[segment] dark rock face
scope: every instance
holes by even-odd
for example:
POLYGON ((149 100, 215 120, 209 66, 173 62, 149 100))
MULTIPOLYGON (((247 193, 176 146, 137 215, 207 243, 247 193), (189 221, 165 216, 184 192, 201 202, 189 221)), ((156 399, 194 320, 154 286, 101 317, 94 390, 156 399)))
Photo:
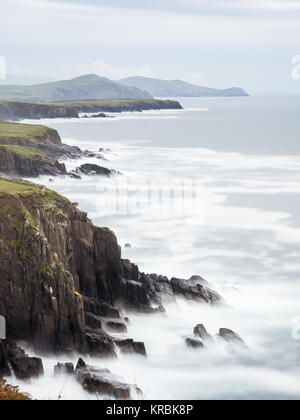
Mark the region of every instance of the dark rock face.
POLYGON ((78 362, 75 373, 77 379, 81 384, 84 390, 88 391, 88 392, 102 395, 113 398, 117 400, 128 400, 132 399, 132 391, 135 390, 137 394, 142 394, 140 390, 136 387, 123 383, 121 379, 112 374, 109 370, 105 369, 97 369, 91 366, 86 365, 84 361, 81 358, 78 362))
POLYGON ((17 378, 22 379, 28 379, 32 377, 38 377, 43 374, 43 368, 42 361, 40 358, 28 357, 23 357, 25 358, 20 358, 12 359, 11 362, 12 367, 17 378))
POLYGON ((233 331, 229 329, 228 329, 223 328, 219 330, 219 337, 220 337, 226 342, 231 345, 232 345, 243 348, 248 348, 244 340, 237 334, 233 331))
POLYGON ((212 336, 208 333, 204 325, 202 324, 198 324, 194 329, 194 334, 195 336, 200 338, 201 340, 209 342, 213 342, 214 340, 212 336))
POLYGON ((19 348, 16 344, 9 344, 8 349, 8 359, 17 378, 20 379, 28 379, 32 377, 38 377, 44 374, 42 361, 40 358, 30 357, 25 353, 23 349, 19 348))
POLYGON ((44 374, 42 361, 40 358, 30 357, 26 354, 24 350, 8 340, 0 340, 0 378, 4 376, 10 376, 11 372, 10 365, 16 377, 23 380, 29 379, 33 377, 38 377, 44 374))
POLYGON ((89 312, 85 312, 85 322, 86 326, 92 329, 102 329, 102 319, 94 314, 89 312))
POLYGON ((87 329, 86 337, 87 339, 90 354, 100 357, 116 357, 115 348, 114 342, 112 338, 107 334, 104 331, 98 330, 87 329))
POLYGON ((67 374, 71 375, 74 374, 74 367, 73 363, 67 363, 63 364, 59 363, 54 367, 54 374, 56 375, 63 374, 67 374))
POLYGON ((88 313, 88 316, 93 315, 93 314, 98 317, 120 319, 120 314, 118 310, 109 304, 100 301, 96 298, 93 298, 85 296, 83 297, 84 307, 85 313, 88 313))
POLYGON ((187 338, 186 341, 187 346, 193 348, 193 349, 197 349, 204 348, 205 347, 203 343, 199 340, 191 338, 187 338))
POLYGON ((4 147, 0 147, 0 172, 4 173, 7 175, 17 175, 27 177, 37 177, 40 175, 49 175, 53 176, 58 175, 66 175, 66 169, 65 165, 45 155, 40 155, 38 154, 30 156, 22 155, 10 151, 4 147))
POLYGON ((0 340, 0 378, 4 376, 10 376, 11 373, 9 365, 8 345, 6 340, 0 340))
POLYGON ((78 118, 78 113, 76 109, 70 107, 55 105, 44 104, 29 102, 15 102, 17 101, 6 102, 0 101, 0 117, 2 120, 17 121, 21 119, 33 119, 56 118, 78 118))
POLYGON ((144 343, 140 342, 135 342, 135 341, 131 339, 127 339, 125 340, 115 340, 117 346, 121 349, 122 353, 127 354, 138 354, 143 356, 147 356, 145 345, 144 343))

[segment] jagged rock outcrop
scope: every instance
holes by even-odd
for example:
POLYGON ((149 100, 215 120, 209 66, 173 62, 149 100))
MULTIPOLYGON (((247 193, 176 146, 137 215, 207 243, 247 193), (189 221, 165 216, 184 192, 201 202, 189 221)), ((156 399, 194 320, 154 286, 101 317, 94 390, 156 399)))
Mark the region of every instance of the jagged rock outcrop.
POLYGON ((121 259, 121 251, 114 233, 106 228, 95 227, 84 212, 80 211, 65 198, 44 187, 22 181, 0 180, 0 314, 6 317, 8 338, 15 340, 24 340, 34 344, 38 348, 45 351, 76 351, 112 357, 116 354, 114 340, 103 329, 102 318, 116 319, 120 320, 120 310, 127 309, 151 313, 163 310, 164 299, 174 299, 178 291, 187 289, 192 296, 204 303, 213 304, 221 301, 220 295, 205 287, 197 285, 190 292, 190 282, 185 286, 184 279, 179 282, 169 281, 166 277, 141 273, 136 265, 121 259))
POLYGON ((199 338, 204 342, 213 343, 214 341, 213 337, 208 333, 204 325, 202 324, 198 324, 194 329, 194 335, 199 338))
POLYGON ((225 342, 226 342, 229 347, 230 348, 234 349, 234 347, 240 347, 238 348, 248 349, 248 347, 245 342, 238 334, 231 330, 226 328, 221 328, 219 331, 219 337, 225 342))
POLYGON ((204 284, 201 277, 197 276, 194 276, 188 280, 184 280, 175 278, 172 278, 170 283, 173 291, 175 295, 180 295, 187 299, 191 300, 195 300, 203 302, 210 304, 219 304, 222 300, 221 296, 212 290, 208 287, 203 285, 204 284))

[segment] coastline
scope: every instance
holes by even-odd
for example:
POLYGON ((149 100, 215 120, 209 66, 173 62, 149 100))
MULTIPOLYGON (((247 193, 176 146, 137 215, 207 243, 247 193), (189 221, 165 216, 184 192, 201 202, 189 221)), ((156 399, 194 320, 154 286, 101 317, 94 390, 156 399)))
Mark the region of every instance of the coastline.
POLYGON ((169 100, 142 99, 117 100, 91 100, 55 102, 46 102, 42 103, 32 102, 8 101, 0 101, 0 120, 18 121, 28 119, 38 120, 41 119, 68 118, 79 118, 80 113, 99 113, 108 112, 112 113, 131 112, 140 112, 148 110, 177 109, 182 109, 180 102, 169 100))

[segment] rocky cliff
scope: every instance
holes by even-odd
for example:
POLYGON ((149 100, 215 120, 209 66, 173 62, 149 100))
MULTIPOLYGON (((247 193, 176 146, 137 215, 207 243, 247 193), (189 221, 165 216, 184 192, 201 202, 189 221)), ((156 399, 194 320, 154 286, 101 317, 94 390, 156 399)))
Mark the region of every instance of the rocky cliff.
POLYGON ((22 119, 33 119, 35 120, 47 118, 78 118, 78 114, 77 110, 71 107, 62 106, 49 104, 45 103, 44 104, 38 103, 7 101, 0 101, 0 119, 8 121, 16 121, 22 119))
POLYGON ((21 147, 0 146, 0 173, 4 173, 7 175, 18 175, 24 177, 37 177, 40 175, 49 175, 53 176, 58 175, 64 175, 67 173, 65 165, 49 157, 45 154, 34 149, 25 149, 21 147))
MULTIPOLYGON (((111 327, 121 325, 120 320, 122 309, 150 312, 163 311, 163 299, 173 299, 178 295, 208 304, 216 304, 221 302, 220 296, 209 288, 201 277, 195 277, 187 281, 176 279, 169 280, 165 277, 140 273, 138 267, 127 261, 122 260, 121 251, 114 233, 106 228, 95 227, 84 213, 62 196, 43 187, 21 181, 0 180, 0 314, 6 317, 8 338, 14 340, 24 340, 34 344, 39 349, 49 351, 69 351, 73 350, 105 356, 115 356, 115 342, 103 329, 105 319, 115 319, 111 327)), ((116 344, 129 350, 139 348, 138 344, 129 340, 116 344)))

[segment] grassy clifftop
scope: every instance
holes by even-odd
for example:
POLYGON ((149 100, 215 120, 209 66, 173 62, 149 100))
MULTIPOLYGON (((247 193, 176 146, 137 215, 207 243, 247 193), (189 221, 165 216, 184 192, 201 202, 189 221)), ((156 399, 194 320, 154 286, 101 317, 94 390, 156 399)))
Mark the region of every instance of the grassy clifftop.
MULTIPOLYGON (((49 200, 62 200, 68 204, 68 200, 54 191, 50 190, 45 187, 41 185, 35 184, 22 180, 0 178, 0 199, 13 197, 14 198, 18 197, 23 198, 29 196, 33 196, 37 198, 40 198, 42 202, 49 200)), ((1 205, 3 206, 3 200, 0 205, 0 213, 1 211, 1 205)))
POLYGON ((17 195, 21 193, 28 193, 30 194, 35 192, 39 192, 39 189, 34 186, 32 185, 34 184, 28 184, 16 181, 9 180, 3 179, 0 178, 0 197, 3 198, 3 196, 10 195, 17 195))
POLYGON ((86 100, 74 101, 54 102, 50 104, 53 106, 66 106, 64 107, 75 109, 79 112, 119 112, 142 111, 149 110, 172 109, 182 109, 181 105, 176 101, 170 100, 144 99, 123 99, 105 100, 101 99, 99 100, 86 100))
POLYGON ((6 145, 10 146, 14 145, 33 148, 38 145, 43 144, 52 144, 59 145, 61 144, 61 140, 56 130, 51 129, 45 126, 15 123, 0 121, 0 145, 6 145))
POLYGON ((4 122, 0 121, 0 172, 6 175, 18 175, 28 177, 35 177, 43 174, 48 175, 64 174, 66 171, 65 166, 47 154, 47 148, 61 147, 61 139, 56 131, 43 126, 19 124, 4 122))
POLYGON ((19 124, 11 123, 3 121, 0 121, 0 138, 14 138, 18 137, 30 139, 34 142, 39 138, 46 134, 49 129, 44 126, 24 124, 19 124))

